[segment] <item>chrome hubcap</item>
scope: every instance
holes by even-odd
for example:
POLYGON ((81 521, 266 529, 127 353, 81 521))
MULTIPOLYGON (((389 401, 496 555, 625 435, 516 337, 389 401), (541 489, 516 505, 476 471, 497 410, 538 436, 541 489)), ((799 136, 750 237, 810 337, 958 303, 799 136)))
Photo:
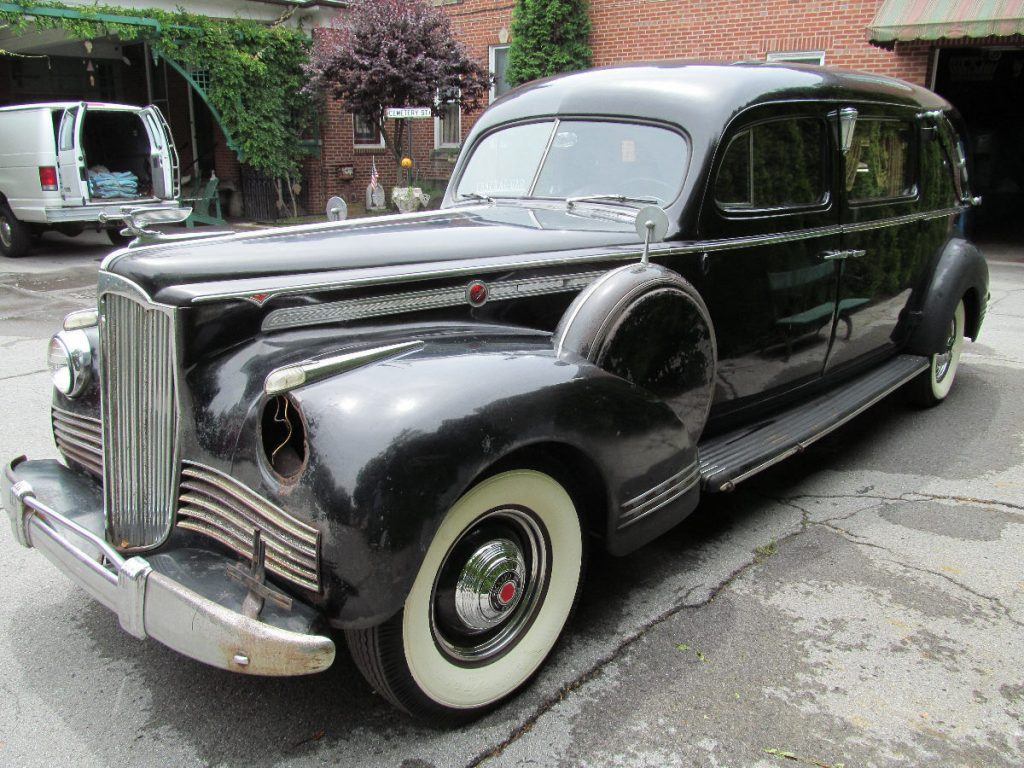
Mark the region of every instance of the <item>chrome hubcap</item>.
POLYGON ((944 352, 936 355, 935 376, 937 382, 941 382, 945 377, 949 371, 953 355, 953 351, 957 338, 957 327, 955 317, 951 325, 944 352))
POLYGON ((520 602, 526 567, 525 559, 519 545, 508 539, 498 539, 485 544, 474 552, 464 567, 456 585, 455 596, 455 606, 458 617, 470 630, 482 632, 495 627, 520 602))
POLYGON ((11 247, 13 241, 11 224, 5 216, 0 216, 0 242, 6 247, 11 247))
POLYGON ((451 547, 442 564, 434 585, 431 607, 431 629, 437 647, 456 664, 471 665, 492 660, 510 650, 526 633, 544 600, 550 573, 550 547, 545 530, 535 515, 525 508, 510 507, 493 510, 476 520, 451 547))

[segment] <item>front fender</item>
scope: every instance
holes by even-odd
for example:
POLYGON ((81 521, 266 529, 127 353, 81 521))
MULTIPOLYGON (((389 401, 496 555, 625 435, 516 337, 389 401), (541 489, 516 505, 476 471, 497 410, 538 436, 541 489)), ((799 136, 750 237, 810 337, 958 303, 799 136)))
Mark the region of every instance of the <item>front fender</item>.
POLYGON ((948 333, 949 323, 960 300, 964 298, 967 311, 967 326, 964 334, 975 340, 979 334, 987 304, 989 289, 989 270, 982 252, 972 243, 962 238, 952 238, 946 244, 939 258, 921 308, 921 319, 908 342, 908 352, 929 356, 942 350, 948 333))
POLYGON ((547 336, 532 339, 430 341, 417 353, 375 364, 294 390, 290 397, 301 412, 307 429, 308 465, 295 485, 275 483, 259 454, 258 417, 261 408, 251 408, 237 443, 232 473, 241 479, 259 474, 265 485, 276 485, 275 501, 321 529, 323 592, 319 602, 333 625, 349 628, 375 625, 400 610, 433 536, 448 508, 490 467, 512 453, 540 443, 568 445, 592 461, 604 483, 609 525, 624 501, 642 495, 695 461, 695 448, 673 411, 655 396, 580 359, 558 359, 547 336))

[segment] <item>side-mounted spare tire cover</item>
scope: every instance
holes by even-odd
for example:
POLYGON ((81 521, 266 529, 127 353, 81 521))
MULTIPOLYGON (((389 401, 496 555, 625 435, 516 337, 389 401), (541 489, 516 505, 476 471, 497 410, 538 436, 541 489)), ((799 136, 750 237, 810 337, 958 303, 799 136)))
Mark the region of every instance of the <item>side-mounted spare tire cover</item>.
POLYGON ((603 275, 582 292, 568 309, 557 327, 554 340, 556 353, 560 356, 580 356, 609 372, 658 396, 674 411, 685 426, 692 445, 696 444, 705 423, 712 400, 717 354, 715 335, 707 308, 695 288, 677 273, 658 265, 638 263, 618 268, 603 275))

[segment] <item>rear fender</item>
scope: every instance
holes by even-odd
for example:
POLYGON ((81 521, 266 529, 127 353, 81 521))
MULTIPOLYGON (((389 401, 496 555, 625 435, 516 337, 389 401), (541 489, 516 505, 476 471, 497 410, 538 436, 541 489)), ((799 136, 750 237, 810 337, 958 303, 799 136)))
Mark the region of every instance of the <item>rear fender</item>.
POLYGON ((942 351, 948 334, 949 324, 958 303, 963 298, 967 312, 965 335, 977 340, 984 317, 989 293, 989 271, 984 256, 974 244, 962 238, 953 238, 947 242, 939 258, 922 305, 921 318, 908 343, 908 352, 928 356, 942 351))

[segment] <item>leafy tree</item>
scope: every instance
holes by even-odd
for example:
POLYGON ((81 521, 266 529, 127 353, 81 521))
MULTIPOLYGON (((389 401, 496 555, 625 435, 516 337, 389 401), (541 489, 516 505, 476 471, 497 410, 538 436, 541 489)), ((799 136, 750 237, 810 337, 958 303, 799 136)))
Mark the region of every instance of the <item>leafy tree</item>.
POLYGON ((591 63, 591 50, 589 39, 591 28, 587 0, 517 0, 511 24, 511 39, 506 76, 510 85, 517 85, 539 78, 587 68, 591 63))
POLYGON ((385 120, 385 110, 390 106, 429 107, 435 116, 441 116, 444 104, 459 103, 463 109, 475 109, 489 89, 491 78, 486 69, 470 58, 462 44, 454 40, 449 17, 423 0, 365 0, 351 5, 342 24, 316 39, 306 71, 309 81, 305 91, 344 100, 348 112, 365 116, 380 125, 385 143, 400 163, 404 150, 406 121, 399 120, 392 134, 385 120))
POLYGON ((300 30, 283 24, 290 12, 285 11, 278 23, 268 25, 245 19, 216 19, 179 10, 174 12, 103 5, 66 5, 62 3, 23 0, 0 10, 0 27, 8 26, 17 33, 32 29, 59 29, 72 39, 84 40, 116 34, 122 41, 145 40, 156 55, 165 57, 190 70, 208 70, 210 77, 206 93, 241 161, 277 180, 279 209, 284 207, 282 187, 287 189, 296 208, 292 188, 306 149, 296 140, 310 125, 313 111, 308 97, 300 90, 305 81, 303 65, 308 61, 310 38, 300 30), (43 9, 76 11, 78 18, 32 13, 43 9), (131 23, 132 17, 149 23, 131 23))

